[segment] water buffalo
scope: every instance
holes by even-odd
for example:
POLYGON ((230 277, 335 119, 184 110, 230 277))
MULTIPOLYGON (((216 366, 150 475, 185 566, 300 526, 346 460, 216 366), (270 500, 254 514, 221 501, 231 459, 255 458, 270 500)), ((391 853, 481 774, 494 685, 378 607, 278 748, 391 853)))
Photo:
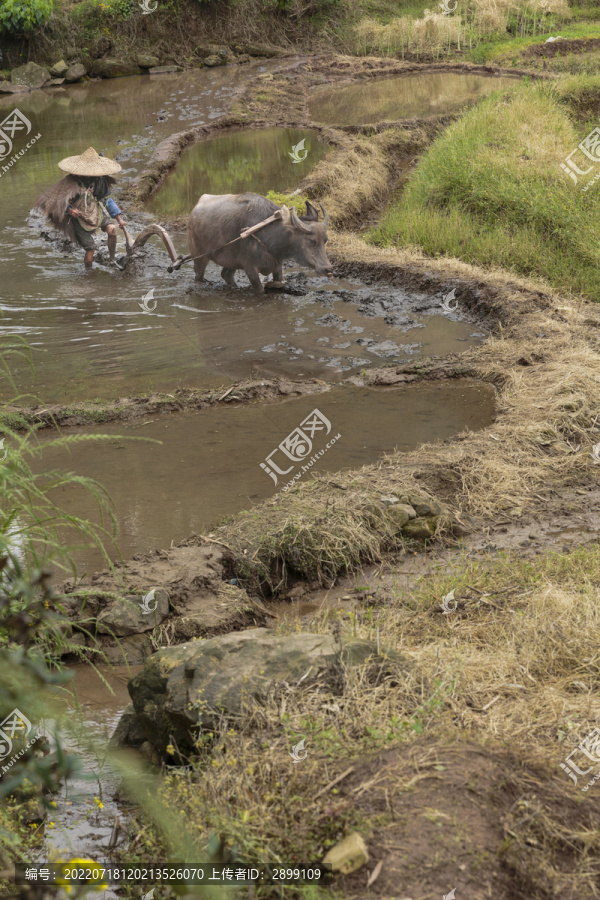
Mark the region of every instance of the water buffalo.
POLYGON ((259 274, 272 275, 274 281, 282 281, 282 264, 285 259, 292 259, 315 270, 320 276, 329 273, 332 268, 325 251, 329 216, 322 207, 324 220, 319 222, 317 209, 307 200, 307 214, 298 218, 296 210, 278 206, 267 198, 253 193, 244 194, 202 195, 188 220, 188 238, 190 254, 194 259, 196 280, 202 281, 209 259, 222 266, 221 276, 229 286, 236 286, 234 275, 237 269, 244 269, 256 294, 265 293, 259 274), (250 236, 224 247, 229 242, 238 237, 241 231, 259 223, 281 209, 282 217, 250 236))

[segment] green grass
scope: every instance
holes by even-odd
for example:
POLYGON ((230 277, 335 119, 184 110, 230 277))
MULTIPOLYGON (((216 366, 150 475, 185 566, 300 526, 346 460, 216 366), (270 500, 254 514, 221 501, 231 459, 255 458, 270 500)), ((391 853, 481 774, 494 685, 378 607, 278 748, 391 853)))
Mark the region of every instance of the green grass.
POLYGON ((585 178, 576 186, 558 167, 586 134, 572 122, 576 115, 585 118, 590 108, 600 99, 599 78, 569 77, 555 84, 522 84, 511 92, 491 96, 452 125, 435 141, 416 169, 405 190, 384 216, 380 226, 368 236, 377 245, 419 246, 427 255, 456 257, 473 264, 496 266, 524 275, 541 276, 560 291, 580 293, 592 299, 600 299, 599 198, 600 183, 584 193, 585 178))

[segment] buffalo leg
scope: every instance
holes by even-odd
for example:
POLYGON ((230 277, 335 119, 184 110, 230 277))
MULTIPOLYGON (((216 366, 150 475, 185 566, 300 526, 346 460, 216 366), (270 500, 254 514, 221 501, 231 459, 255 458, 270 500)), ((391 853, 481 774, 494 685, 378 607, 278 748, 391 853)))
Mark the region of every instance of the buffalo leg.
POLYGON ((202 257, 194 260, 195 280, 200 282, 204 281, 204 275, 205 271, 208 261, 205 257, 203 259, 202 257))
POLYGON ((221 276, 226 283, 231 287, 237 287, 234 275, 236 270, 234 268, 230 268, 224 267, 221 271, 221 276))
POLYGON ((255 294, 260 295, 264 294, 264 288, 257 268, 251 267, 247 267, 244 271, 249 279, 255 294))

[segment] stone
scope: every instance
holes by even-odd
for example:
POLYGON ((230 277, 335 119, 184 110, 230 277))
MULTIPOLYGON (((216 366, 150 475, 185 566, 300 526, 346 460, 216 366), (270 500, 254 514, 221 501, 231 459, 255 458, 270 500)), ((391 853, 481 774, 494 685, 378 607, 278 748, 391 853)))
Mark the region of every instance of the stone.
POLYGON ((29 62, 12 70, 11 75, 11 83, 24 85, 31 90, 40 88, 50 79, 50 75, 47 69, 33 62, 29 62))
POLYGON ((426 498, 411 497, 412 505, 418 517, 425 517, 438 516, 442 514, 443 508, 439 502, 426 498))
POLYGON ((49 68, 49 72, 51 76, 60 78, 64 76, 67 71, 69 67, 65 61, 62 59, 49 68))
POLYGON ((113 634, 119 637, 140 633, 151 630, 163 621, 169 613, 169 596, 164 590, 157 589, 151 592, 144 598, 140 595, 132 595, 121 598, 113 602, 109 609, 102 612, 97 618, 97 631, 101 634, 113 634), (150 612, 144 612, 141 605, 147 599, 146 605, 150 612))
POLYGON ((388 507, 393 505, 399 503, 399 498, 394 495, 381 496, 380 501, 384 507, 388 507))
POLYGON ((174 65, 167 65, 163 66, 158 66, 150 68, 147 72, 151 75, 167 74, 172 73, 183 71, 182 67, 174 65))
POLYGON ((415 519, 417 514, 412 506, 403 503, 399 503, 390 507, 386 511, 387 517, 392 520, 397 527, 401 529, 411 520, 415 519))
MULTIPOLYGON (((243 718, 249 703, 263 701, 278 683, 294 684, 303 677, 303 686, 313 685, 316 681, 334 673, 341 662, 350 666, 360 665, 378 654, 376 642, 361 640, 343 641, 342 648, 332 634, 295 633, 290 635, 279 635, 267 628, 253 628, 220 636, 207 640, 193 640, 184 645, 174 646, 156 652, 146 660, 143 670, 129 682, 129 690, 140 726, 147 740, 164 752, 172 734, 178 747, 185 752, 193 750, 196 733, 203 728, 213 729, 223 716, 243 718)), ((395 650, 379 654, 384 665, 388 660, 402 662, 402 658, 395 650)))
POLYGON ((105 58, 107 59, 95 59, 90 68, 90 74, 104 78, 115 78, 141 74, 141 70, 137 64, 127 61, 105 58))
POLYGON ((214 67, 221 66, 226 64, 226 59, 220 56, 215 54, 207 57, 202 61, 206 67, 214 67))
POLYGON ((153 654, 155 648, 148 634, 141 633, 122 637, 117 644, 101 646, 102 652, 110 664, 115 665, 122 665, 124 662, 130 665, 143 665, 146 659, 153 654))
POLYGON ((138 54, 136 57, 136 63, 140 68, 147 69, 159 66, 159 59, 158 57, 146 54, 138 54))
POLYGON ((368 850, 363 838, 357 831, 348 836, 328 851, 323 860, 323 865, 327 864, 332 866, 332 871, 342 874, 349 874, 356 871, 368 862, 369 858, 368 850))
POLYGON ((141 746, 145 739, 142 731, 139 727, 133 704, 129 704, 123 712, 115 730, 109 741, 109 747, 136 746, 141 746))
POLYGON ((425 540, 430 539, 435 535, 436 525, 435 519, 416 518, 402 526, 402 533, 405 537, 417 540, 425 540))
POLYGON ((161 759, 159 753, 152 745, 149 741, 145 741, 141 746, 139 751, 142 756, 149 762, 153 765, 157 766, 161 764, 161 759))
POLYGON ((26 85, 9 83, 10 82, 0 82, 0 93, 8 94, 23 93, 27 92, 30 90, 26 85))
POLYGON ((65 79, 63 78, 53 78, 43 87, 51 87, 58 86, 62 85, 65 81, 65 79))
POLYGON ((81 80, 86 74, 86 70, 84 66, 80 63, 76 63, 69 66, 64 76, 64 80, 68 83, 74 83, 81 80))

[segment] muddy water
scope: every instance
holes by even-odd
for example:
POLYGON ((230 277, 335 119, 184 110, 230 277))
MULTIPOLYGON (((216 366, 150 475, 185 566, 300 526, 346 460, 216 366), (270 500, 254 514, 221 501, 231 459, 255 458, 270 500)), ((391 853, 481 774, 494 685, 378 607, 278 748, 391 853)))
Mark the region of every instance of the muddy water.
POLYGON ((308 105, 313 121, 336 125, 372 124, 379 121, 421 117, 457 111, 465 104, 475 102, 492 91, 513 87, 518 83, 516 79, 511 78, 443 72, 389 78, 344 86, 320 88, 308 105))
MULTIPOLYGON (((372 462, 395 449, 406 450, 432 439, 445 439, 465 429, 477 430, 491 423, 494 413, 493 389, 477 383, 463 381, 378 390, 348 386, 332 388, 324 393, 257 407, 218 408, 153 418, 146 423, 114 424, 84 431, 116 435, 113 442, 83 443, 66 455, 64 450, 48 449, 37 466, 42 470, 58 468, 97 478, 108 489, 115 502, 120 531, 119 545, 124 558, 181 540, 193 532, 202 533, 219 518, 249 507, 276 493, 299 469, 299 465, 276 485, 259 464, 317 407, 332 424, 331 436, 342 435, 309 471, 328 472, 372 462), (121 441, 117 435, 154 438, 162 444, 121 441)), ((63 489, 55 498, 66 510, 97 520, 94 502, 77 487, 63 489)), ((95 550, 77 556, 80 571, 89 573, 102 566, 95 550)), ((314 450, 320 450, 328 441, 315 438, 314 450)))
MULTIPOLYGON (((277 60, 266 64, 168 75, 124 78, 35 92, 19 97, 19 107, 42 137, 0 177, 0 336, 20 335, 32 344, 35 376, 24 363, 14 369, 20 390, 33 393, 44 402, 69 402, 84 398, 108 399, 178 386, 209 387, 242 377, 301 374, 334 380, 341 374, 386 359, 398 362, 424 353, 442 355, 478 340, 473 327, 458 318, 435 317, 440 299, 389 289, 294 275, 295 293, 254 298, 243 275, 237 275, 241 289, 233 291, 221 281, 216 266, 207 269, 209 283, 196 290, 191 265, 169 276, 165 250, 150 245, 140 261, 123 272, 100 266, 86 273, 81 254, 58 242, 43 221, 26 218, 36 195, 60 177, 57 161, 90 145, 117 157, 125 169, 119 180, 126 183, 143 169, 155 145, 167 135, 226 113, 236 88, 260 69, 277 69, 277 60), (157 306, 153 314, 144 311, 141 301, 152 289, 157 306), (338 317, 323 324, 324 314, 338 317)), ((208 190, 226 190, 222 177, 243 154, 229 145, 221 155, 222 173, 213 168, 208 190)), ((306 133, 281 130, 285 137, 268 160, 274 171, 286 154, 282 144, 306 133)), ((307 163, 285 165, 301 172, 323 146, 309 137, 307 163)), ((264 189, 263 172, 258 170, 244 185, 253 189, 264 189)), ((0 114, 13 108, 13 98, 0 98, 0 114)), ((134 234, 151 215, 141 214, 131 228, 134 234)), ((187 252, 184 235, 175 236, 178 250, 187 252)))
POLYGON ((327 145, 318 141, 315 131, 293 128, 270 128, 242 131, 217 136, 188 148, 177 165, 148 205, 153 214, 174 216, 189 213, 203 193, 240 193, 248 191, 264 194, 271 190, 282 191, 293 189, 328 151, 327 145), (297 148, 293 159, 292 148, 297 148))
MULTIPOLYGON (((40 300, 37 305, 17 297, 0 304, 5 314, 0 327, 26 336, 33 346, 34 374, 25 362, 15 364, 14 373, 21 389, 32 392, 44 401, 68 403, 81 398, 107 399, 180 386, 211 387, 233 379, 292 375, 334 380, 384 360, 395 362, 462 351, 487 336, 460 315, 441 315, 441 295, 409 294, 397 288, 367 286, 358 282, 330 280, 297 272, 288 276, 293 294, 269 293, 258 299, 247 289, 233 290, 222 282, 216 266, 206 270, 210 283, 195 289, 191 269, 173 276, 154 268, 143 278, 127 273, 121 278, 105 270, 92 271, 83 287, 75 273, 72 282, 79 292, 68 300, 40 300), (144 312, 141 301, 151 288, 155 311, 144 312), (182 292, 185 284, 191 293, 182 292)), ((237 275, 240 285, 247 284, 245 276, 237 275)))
MULTIPOLYGON (((116 666, 112 669, 100 666, 101 676, 90 666, 76 665, 70 668, 74 678, 67 686, 55 691, 48 700, 62 717, 68 719, 69 729, 63 732, 62 742, 67 749, 78 753, 82 762, 81 771, 63 785, 60 792, 54 796, 56 807, 46 825, 44 846, 41 851, 40 861, 56 856, 65 859, 76 857, 90 858, 104 863, 108 857, 108 846, 116 817, 122 818, 123 814, 115 799, 119 779, 107 752, 107 744, 124 709, 130 701, 126 683, 141 667, 116 666)), ((104 896, 114 896, 111 891, 104 896)))

